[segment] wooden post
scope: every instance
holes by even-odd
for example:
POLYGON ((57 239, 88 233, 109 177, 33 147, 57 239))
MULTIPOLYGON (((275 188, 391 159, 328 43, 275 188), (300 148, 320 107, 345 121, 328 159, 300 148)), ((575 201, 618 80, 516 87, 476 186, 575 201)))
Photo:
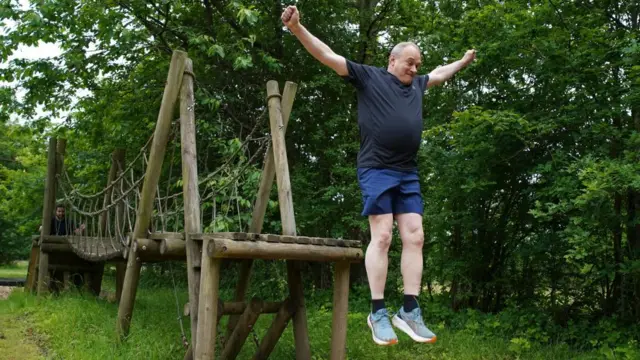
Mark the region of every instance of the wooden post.
MULTIPOLYGON (((45 183, 44 200, 41 229, 40 242, 41 245, 44 236, 50 234, 51 228, 51 222, 54 210, 55 204, 56 178, 55 180, 56 168, 56 152, 57 138, 49 138, 47 170, 47 175, 45 183)), ((49 276, 48 271, 49 255, 40 249, 38 259, 38 270, 37 293, 39 295, 48 291, 48 286, 49 276)))
MULTIPOLYGON (((271 144, 268 144, 266 159, 263 168, 258 194, 253 209, 252 217, 249 232, 254 233, 261 233, 267 206, 275 175, 275 166, 274 157, 271 144)), ((286 130, 293 105, 297 89, 297 84, 292 82, 286 82, 283 92, 282 104, 283 134, 286 130)), ((241 260, 241 268, 235 294, 235 301, 243 301, 248 287, 251 269, 254 260, 241 260)), ((238 320, 238 316, 230 316, 228 323, 227 334, 227 339, 230 336, 238 320)))
MULTIPOLYGON (((210 359, 214 359, 215 353, 215 345, 217 325, 218 313, 220 266, 220 259, 202 256, 201 275, 198 314, 197 339, 196 338, 195 360, 210 359)), ((204 246, 206 246, 209 240, 204 240, 204 246)))
MULTIPOLYGON (((284 235, 296 235, 296 229, 286 149, 284 134, 284 127, 278 83, 272 80, 267 83, 267 93, 275 166, 282 226, 284 235)), ((299 266, 296 262, 287 261, 288 282, 294 311, 293 320, 294 336, 296 351, 296 359, 307 359, 311 358, 309 339, 302 281, 299 266)))
MULTIPOLYGON (((263 168, 259 190, 253 210, 251 223, 249 232, 256 233, 261 233, 269 197, 272 187, 273 181, 276 174, 273 147, 270 143, 268 146, 266 158, 263 168)), ((281 107, 283 128, 282 129, 282 135, 284 138, 292 109, 297 90, 297 84, 292 82, 286 82, 283 93, 281 107)), ((277 82, 276 85, 276 95, 277 93, 277 82)))
MULTIPOLYGON (((47 181, 49 185, 45 185, 50 188, 48 194, 49 212, 49 216, 46 221, 47 227, 43 226, 42 229, 40 245, 41 244, 38 275, 39 280, 38 291, 38 295, 49 291, 50 282, 49 265, 49 251, 45 251, 42 240, 46 236, 48 236, 51 230, 51 220, 55 206, 55 200, 57 183, 56 176, 62 173, 64 162, 64 157, 66 149, 66 139, 61 139, 53 142, 55 142, 53 156, 53 160, 48 159, 48 168, 47 181), (54 173, 52 181, 49 183, 49 166, 54 165, 54 173)), ((48 155, 51 155, 51 148, 50 146, 48 155)))
POLYGON ((28 266, 28 270, 24 288, 26 292, 33 292, 35 288, 37 273, 39 258, 40 249, 39 245, 36 243, 32 244, 32 248, 30 254, 28 266))
POLYGON ((286 299, 282 304, 278 312, 274 318, 270 327, 260 343, 259 348, 253 358, 255 360, 267 360, 285 329, 292 316, 291 304, 290 299, 286 299))
MULTIPOLYGON (((173 51, 173 53, 155 131, 150 150, 148 163, 138 206, 136 220, 132 237, 136 239, 145 237, 151 218, 155 193, 161 172, 176 101, 183 76, 187 55, 184 51, 173 51)), ((128 255, 127 264, 121 299, 118 310, 117 331, 121 339, 128 334, 129 330, 141 267, 141 262, 135 253, 130 251, 128 255)))
POLYGON ((272 80, 267 83, 267 91, 269 112, 275 164, 275 168, 278 190, 278 199, 280 204, 281 220, 284 235, 296 235, 296 230, 292 196, 286 149, 286 144, 284 136, 284 127, 278 83, 272 80))
POLYGON ((332 329, 331 338, 331 360, 344 360, 346 357, 346 345, 347 325, 348 305, 349 285, 350 263, 346 261, 341 261, 336 263, 335 268, 334 290, 333 299, 332 329))
POLYGON ((225 347, 221 355, 221 359, 235 359, 238 355, 246 339, 258 318, 262 310, 262 302, 254 298, 247 307, 241 316, 236 327, 230 337, 229 337, 225 347))
POLYGON ((196 349, 198 321, 198 310, 201 272, 195 265, 200 264, 202 255, 198 243, 191 239, 189 233, 200 233, 202 229, 200 221, 200 199, 198 185, 197 152, 196 141, 195 113, 193 66, 191 59, 186 59, 184 73, 180 95, 180 120, 183 190, 185 238, 188 279, 191 328, 191 350, 196 349))
POLYGON ((39 256, 38 275, 38 284, 37 295, 41 295, 47 293, 49 289, 50 276, 48 271, 49 259, 49 253, 44 251, 41 248, 39 256))

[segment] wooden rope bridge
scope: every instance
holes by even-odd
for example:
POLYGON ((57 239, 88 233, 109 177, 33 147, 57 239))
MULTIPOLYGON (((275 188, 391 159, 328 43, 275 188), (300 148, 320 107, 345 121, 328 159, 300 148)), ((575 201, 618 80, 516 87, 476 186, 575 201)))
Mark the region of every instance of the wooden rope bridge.
MULTIPOLYGON (((104 262, 115 262, 117 270, 116 283, 119 305, 116 329, 123 338, 129 332, 142 263, 185 259, 187 263, 191 341, 184 358, 207 359, 232 359, 237 356, 261 314, 275 314, 272 323, 255 352, 254 359, 267 359, 290 321, 293 325, 296 359, 311 359, 305 302, 300 266, 302 262, 330 262, 335 264, 335 273, 331 338, 331 359, 345 359, 350 264, 364 260, 360 241, 302 236, 297 235, 285 140, 285 134, 297 87, 296 83, 286 82, 281 95, 277 81, 267 82, 267 100, 272 140, 267 150, 258 191, 248 232, 230 232, 202 233, 198 180, 192 63, 185 52, 174 50, 154 134, 148 150, 148 161, 133 220, 124 221, 127 205, 114 203, 114 183, 123 170, 124 152, 116 150, 112 157, 112 165, 104 194, 103 209, 112 209, 114 218, 129 227, 127 234, 116 234, 121 241, 113 241, 114 236, 49 236, 51 215, 53 211, 57 179, 61 175, 65 145, 64 140, 50 139, 41 235, 34 238, 26 287, 41 294, 51 290, 53 284, 51 280, 61 272, 64 286, 71 282, 70 273, 79 272, 85 275, 85 286, 99 293, 104 262), (172 115, 179 98, 180 114, 180 140, 182 163, 182 195, 184 226, 183 232, 157 232, 149 231, 157 188, 170 132, 172 115), (281 301, 267 302, 257 299, 245 300, 254 259, 286 260, 289 295, 281 301), (241 267, 234 298, 228 302, 219 298, 220 266, 222 259, 239 259, 241 267), (263 222, 274 178, 277 186, 282 229, 282 234, 262 234, 263 222), (226 342, 220 354, 215 354, 219 320, 225 315, 230 316, 226 333, 226 342)), ((111 216, 100 213, 99 230, 110 229, 107 219, 111 216)), ((98 214, 78 207, 76 211, 86 214, 98 214)))

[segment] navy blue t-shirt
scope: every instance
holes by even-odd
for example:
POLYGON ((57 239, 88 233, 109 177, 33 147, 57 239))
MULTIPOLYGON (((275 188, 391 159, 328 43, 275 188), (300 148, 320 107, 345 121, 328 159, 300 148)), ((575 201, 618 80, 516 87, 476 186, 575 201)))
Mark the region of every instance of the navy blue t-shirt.
POLYGON ((59 220, 54 216, 51 221, 51 226, 50 235, 54 235, 65 236, 69 234, 67 232, 72 233, 74 226, 73 222, 69 221, 65 218, 63 220, 59 220))
POLYGON ((360 130, 360 149, 357 160, 357 168, 386 168, 398 170, 412 170, 417 168, 416 156, 421 142, 421 134, 423 129, 422 106, 422 100, 428 81, 428 75, 420 75, 413 78, 412 84, 408 85, 403 84, 396 76, 390 73, 385 69, 360 64, 347 60, 348 75, 343 77, 356 87, 358 100, 358 122, 360 130))

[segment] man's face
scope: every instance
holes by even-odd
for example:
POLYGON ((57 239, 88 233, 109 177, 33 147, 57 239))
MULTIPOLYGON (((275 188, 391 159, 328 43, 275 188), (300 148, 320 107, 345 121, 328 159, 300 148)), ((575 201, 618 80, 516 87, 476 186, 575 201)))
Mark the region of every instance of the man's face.
POLYGON ((406 46, 398 56, 391 55, 390 60, 391 73, 395 75, 403 84, 411 84, 421 64, 421 56, 419 50, 414 46, 406 46))
POLYGON ((56 210, 56 218, 61 219, 63 219, 65 215, 65 209, 62 207, 57 207, 56 210))

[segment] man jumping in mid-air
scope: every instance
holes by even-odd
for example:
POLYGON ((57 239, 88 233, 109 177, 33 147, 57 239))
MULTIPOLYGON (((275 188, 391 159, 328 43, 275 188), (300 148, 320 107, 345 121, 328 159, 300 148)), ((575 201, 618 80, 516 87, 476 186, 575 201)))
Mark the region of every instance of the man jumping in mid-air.
POLYGON ((436 335, 425 326, 417 300, 421 287, 423 264, 423 234, 422 219, 423 207, 416 158, 420 143, 423 126, 422 109, 422 98, 426 88, 442 84, 475 59, 475 50, 468 50, 462 59, 434 70, 427 75, 416 75, 421 63, 420 49, 414 43, 406 42, 397 44, 391 51, 387 68, 379 68, 355 63, 333 52, 329 47, 306 30, 299 22, 299 12, 295 6, 288 6, 282 14, 281 20, 312 56, 355 86, 358 94, 358 123, 360 130, 360 149, 357 160, 357 172, 364 203, 363 216, 368 216, 372 238, 366 250, 365 262, 372 300, 372 310, 368 317, 368 324, 371 329, 374 342, 380 345, 389 345, 397 343, 397 337, 390 323, 407 334, 415 341, 431 343, 436 341, 436 335), (390 321, 384 302, 384 294, 388 265, 388 250, 391 242, 394 218, 397 224, 402 242, 401 269, 404 287, 404 305, 390 321))

